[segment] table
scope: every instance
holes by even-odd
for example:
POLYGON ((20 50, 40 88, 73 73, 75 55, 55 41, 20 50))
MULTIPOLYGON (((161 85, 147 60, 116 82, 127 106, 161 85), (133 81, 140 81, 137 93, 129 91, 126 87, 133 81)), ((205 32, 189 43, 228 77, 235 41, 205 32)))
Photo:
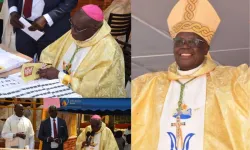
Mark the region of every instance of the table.
MULTIPOLYGON (((12 86, 13 84, 9 87, 13 87, 14 88, 2 87, 6 89, 5 90, 0 92, 0 97, 5 97, 5 98, 9 96, 12 97, 35 97, 33 98, 42 97, 69 97, 80 98, 81 96, 73 91, 70 87, 64 85, 58 80, 60 79, 55 79, 53 80, 46 80, 48 81, 40 80, 35 81, 37 82, 33 82, 30 84, 23 84, 16 86, 12 86), (13 94, 12 96, 9 94, 13 94)), ((0 44, 0 48, 1 48, 9 52, 26 59, 31 62, 33 59, 25 55, 15 51, 12 51, 5 46, 0 44)), ((21 71, 21 67, 17 68, 7 72, 1 73, 0 72, 0 77, 8 77, 9 75, 17 73, 21 71)))
MULTIPOLYGON (((14 54, 21 57, 26 59, 30 61, 34 60, 28 56, 25 55, 16 51, 10 51, 9 48, 8 49, 5 45, 1 44, 0 43, 0 48, 2 48, 2 49, 14 54)), ((0 77, 7 77, 7 76, 21 71, 21 67, 19 67, 19 68, 11 70, 12 71, 3 72, 5 73, 0 73, 0 77)))
MULTIPOLYGON (((9 148, 0 148, 0 150, 28 150, 26 149, 21 149, 9 148)), ((31 149, 34 150, 39 150, 37 149, 31 149)))

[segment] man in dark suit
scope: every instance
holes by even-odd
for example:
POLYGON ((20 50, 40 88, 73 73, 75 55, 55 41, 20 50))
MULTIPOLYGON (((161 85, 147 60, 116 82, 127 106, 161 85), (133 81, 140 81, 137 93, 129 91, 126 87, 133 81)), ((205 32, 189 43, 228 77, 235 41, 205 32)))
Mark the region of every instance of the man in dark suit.
POLYGON ((40 56, 41 51, 50 44, 60 37, 70 29, 70 25, 69 21, 70 17, 70 13, 77 4, 78 0, 8 0, 9 10, 10 16, 10 22, 14 29, 16 33, 16 49, 20 52, 31 57, 33 57, 36 53, 40 56), (36 41, 20 29, 24 28, 24 26, 19 20, 20 17, 23 17, 33 25, 28 29, 32 31, 39 30, 45 33, 38 41, 36 41))
POLYGON ((41 123, 38 137, 42 142, 43 140, 42 150, 63 150, 63 144, 68 138, 68 133, 66 123, 63 119, 57 117, 57 108, 54 106, 50 106, 49 108, 49 112, 50 118, 48 118, 41 123))

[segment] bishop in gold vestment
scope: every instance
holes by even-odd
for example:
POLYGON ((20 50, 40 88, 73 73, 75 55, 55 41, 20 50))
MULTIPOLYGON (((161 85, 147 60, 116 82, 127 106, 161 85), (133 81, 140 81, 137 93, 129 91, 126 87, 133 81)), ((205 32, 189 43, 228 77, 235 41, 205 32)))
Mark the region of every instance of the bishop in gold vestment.
MULTIPOLYGON (((169 28, 171 35, 174 40, 174 53, 176 62, 170 65, 167 71, 146 74, 139 77, 132 81, 132 149, 139 150, 173 149, 178 150, 182 147, 186 150, 225 150, 249 150, 250 146, 249 142, 250 136, 250 70, 248 66, 244 64, 237 67, 225 66, 218 66, 209 56, 208 51, 211 40, 219 24, 220 20, 217 14, 211 5, 207 0, 197 0, 193 1, 185 0, 179 0, 171 12, 168 21, 169 28), (191 104, 193 99, 184 99, 189 96, 195 98, 196 95, 190 95, 191 91, 197 94, 201 93, 204 89, 201 99, 193 100, 197 103, 202 103, 202 96, 204 97, 204 103, 198 106, 189 113, 189 111, 181 112, 187 116, 178 116, 183 118, 181 119, 176 117, 176 123, 164 121, 165 120, 170 120, 167 114, 171 114, 172 109, 170 105, 176 106, 172 110, 190 110, 185 108, 191 104), (200 131, 193 134, 189 134, 189 139, 184 139, 185 133, 194 131, 188 130, 184 131, 188 125, 190 130, 196 123, 203 124, 200 131), (202 115, 196 113, 202 117, 190 122, 186 121, 188 117, 193 116, 198 109, 203 109, 202 115), (164 133, 161 131, 167 131, 176 126, 176 131, 164 133), (196 139, 196 144, 194 138, 200 134, 200 139, 196 139), (195 84, 188 86, 193 82, 206 84, 195 84), (183 85, 178 89, 172 87, 178 87, 179 83, 183 85), (170 143, 171 140, 172 143, 164 147, 164 144, 170 143), (162 141, 163 137, 169 141, 162 141), (188 82, 183 83, 179 82, 184 80, 188 82), (167 130, 163 125, 169 126, 167 130), (190 93, 184 92, 189 89, 190 93), (189 140, 189 144, 185 142, 189 140), (175 95, 176 90, 178 95, 175 95), (172 99, 176 97, 179 99, 172 99), (197 81, 202 80, 202 82, 197 81)), ((195 127, 192 129, 198 131, 195 127)))
POLYGON ((87 126, 78 137, 76 143, 76 150, 93 150, 91 149, 98 150, 119 150, 119 149, 113 134, 111 130, 110 129, 106 127, 106 124, 102 122, 100 116, 96 115, 95 115, 91 117, 91 122, 90 120, 91 125, 87 126), (92 135, 88 136, 88 133, 92 135), (87 142, 87 141, 89 141, 88 145, 87 142))
POLYGON ((111 29, 104 19, 103 13, 97 5, 86 5, 71 18, 72 29, 42 51, 40 61, 45 63, 52 64, 52 68, 40 70, 39 74, 41 78, 46 78, 50 79, 59 78, 62 83, 69 86, 77 93, 85 97, 125 97, 125 83, 124 62, 123 53, 119 45, 111 35, 110 33, 111 29))

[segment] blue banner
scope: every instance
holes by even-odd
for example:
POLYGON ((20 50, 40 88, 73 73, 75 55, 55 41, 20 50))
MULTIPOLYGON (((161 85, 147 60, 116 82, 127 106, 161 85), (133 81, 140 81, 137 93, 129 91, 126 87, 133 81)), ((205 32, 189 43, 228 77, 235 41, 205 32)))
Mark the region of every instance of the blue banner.
POLYGON ((108 111, 106 110, 113 111, 118 110, 123 111, 132 109, 131 108, 131 99, 129 98, 60 98, 61 109, 64 110, 77 110, 82 111, 80 110, 104 111, 108 111))

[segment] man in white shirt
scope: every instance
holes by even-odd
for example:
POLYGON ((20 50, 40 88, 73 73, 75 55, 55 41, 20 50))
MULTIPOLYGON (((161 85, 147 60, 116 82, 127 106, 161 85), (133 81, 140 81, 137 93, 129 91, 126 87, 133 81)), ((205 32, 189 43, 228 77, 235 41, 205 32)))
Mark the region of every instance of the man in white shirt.
POLYGON ((22 104, 16 104, 14 108, 15 114, 14 114, 7 119, 4 125, 2 132, 2 136, 5 140, 5 147, 7 148, 11 148, 30 149, 34 149, 34 133, 32 125, 30 121, 30 120, 25 117, 24 118, 23 112, 24 108, 23 108, 22 104))
POLYGON ((57 117, 57 110, 56 106, 53 106, 53 105, 49 107, 49 113, 50 117, 45 120, 41 123, 38 137, 43 143, 42 150, 63 150, 63 144, 68 138, 68 133, 67 126, 65 120, 62 119, 57 117))
POLYGON ((68 20, 70 19, 70 13, 72 9, 76 6, 78 0, 8 0, 10 17, 10 24, 13 26, 16 33, 16 49, 20 52, 31 57, 33 57, 36 53, 40 56, 41 51, 50 44, 60 37, 70 29, 70 24, 68 20), (28 35, 21 30, 24 26, 19 20, 20 16, 24 18, 33 25, 28 29, 32 31, 40 30, 46 33, 37 41, 33 39, 28 35))

